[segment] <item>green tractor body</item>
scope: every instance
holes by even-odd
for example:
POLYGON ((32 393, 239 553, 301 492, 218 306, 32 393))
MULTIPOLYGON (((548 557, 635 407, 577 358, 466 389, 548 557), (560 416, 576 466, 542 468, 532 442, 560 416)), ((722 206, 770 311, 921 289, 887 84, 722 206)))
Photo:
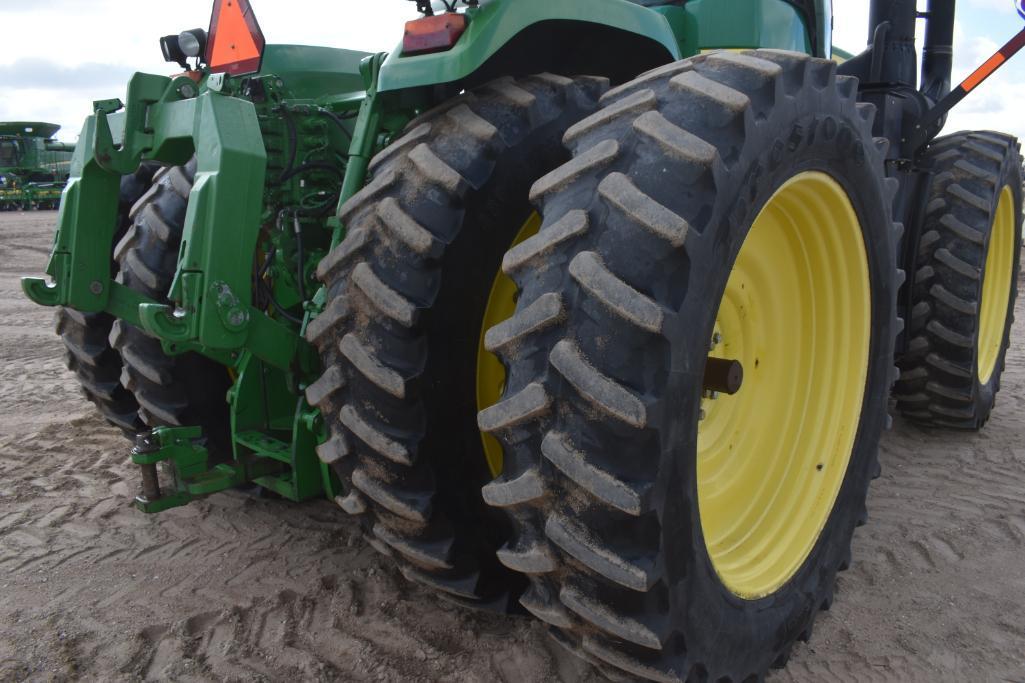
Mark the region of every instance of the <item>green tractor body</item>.
POLYGON ((70 158, 74 147, 52 139, 61 126, 40 122, 0 122, 0 210, 11 210, 41 208, 57 208, 62 190, 70 172, 70 158))
MULTIPOLYGON (((950 393, 931 395, 937 381, 930 372, 964 375, 928 340, 925 292, 902 286, 899 271, 917 273, 935 243, 932 169, 954 161, 926 144, 937 134, 948 101, 953 0, 934 0, 920 91, 914 43, 915 2, 874 2, 870 49, 838 66, 833 61, 829 0, 479 0, 437 9, 417 1, 424 15, 392 53, 266 44, 249 2, 217 0, 210 32, 194 30, 161 41, 165 56, 185 71, 175 76, 134 74, 122 99, 96 101, 70 161, 47 278, 23 278, 24 293, 39 305, 62 307, 60 329, 87 394, 111 421, 136 438, 142 490, 135 503, 147 513, 187 504, 198 497, 250 483, 295 501, 327 496, 351 514, 364 515, 369 542, 401 561, 402 572, 461 600, 504 610, 515 601, 556 628, 559 637, 594 662, 654 680, 744 680, 781 660, 828 599, 856 518, 860 521, 895 362, 904 370, 902 408, 913 420, 980 427, 993 397, 975 391, 972 408, 950 393), (624 531, 633 544, 674 528, 680 538, 697 543, 644 453, 670 453, 652 423, 667 380, 696 386, 693 398, 677 398, 692 423, 724 421, 721 395, 754 393, 759 358, 731 358, 728 325, 715 320, 717 297, 744 285, 725 276, 731 265, 688 280, 683 274, 719 255, 673 261, 713 220, 747 227, 721 243, 737 250, 750 221, 743 214, 794 160, 791 197, 833 197, 826 209, 794 210, 785 192, 779 215, 811 217, 848 238, 836 255, 866 240, 865 278, 852 277, 836 291, 865 289, 864 325, 869 368, 843 377, 868 393, 848 479, 834 477, 832 496, 810 496, 804 565, 828 564, 814 584, 799 586, 801 561, 763 580, 708 550, 724 599, 776 625, 729 648, 694 635, 693 652, 709 652, 706 664, 686 659, 691 627, 664 588, 683 557, 618 553, 591 544, 624 531), (684 292, 708 285, 695 325, 713 325, 705 372, 643 334, 670 334, 672 314, 686 308, 684 292), (601 371, 589 343, 624 320, 632 325, 613 338, 635 343, 638 375, 629 361, 601 371), (652 265, 631 287, 614 277, 616 250, 602 251, 621 228, 639 252, 628 267, 652 265), (638 187, 663 173, 680 179, 679 194, 693 206, 730 187, 730 199, 672 214, 673 191, 638 187), (569 521, 551 492, 571 485, 600 502, 569 521), (634 465, 588 454, 602 443, 620 444, 634 465), (608 172, 588 190, 589 175, 627 158, 644 172, 608 172), (607 507, 612 522, 588 535, 580 524, 607 507), (495 245, 474 231, 486 222, 509 226, 495 245), (774 591, 806 595, 783 615, 784 600, 767 607, 774 591), (567 256, 561 249, 586 235, 611 235, 567 256), (548 357, 552 372, 525 381, 527 370, 548 357), (619 590, 640 591, 642 601, 616 601, 619 590), (541 335, 579 324, 564 340, 541 335), (490 559, 474 558, 474 544, 490 547, 490 559), (540 293, 558 268, 569 274, 540 293), (439 364, 439 355, 477 356, 439 364)), ((52 130, 15 138, 0 128, 1 163, 62 182, 57 157, 44 157, 52 130)), ((1015 152, 1004 137, 966 139, 979 164, 954 171, 964 194, 981 181, 968 176, 1000 158, 999 178, 1010 178, 1015 152)), ((976 250, 963 258, 981 258, 985 216, 943 222, 976 250)), ((999 304, 988 353, 998 369, 1007 343, 999 304)), ((1020 185, 1002 198, 1000 216, 1021 215, 1020 185)), ((942 242, 939 259, 963 275, 957 244, 942 242)), ((756 486, 735 505, 773 505, 756 486)), ((810 455, 809 467, 827 471, 832 466, 810 455)))
MULTIPOLYGON (((129 84, 126 99, 101 100, 84 125, 71 166, 71 177, 60 211, 56 241, 47 272, 54 282, 26 279, 25 292, 39 304, 108 313, 157 337, 170 355, 195 351, 236 370, 238 378, 230 392, 234 465, 238 469, 221 480, 223 489, 253 479, 294 500, 339 492, 328 467, 318 465, 313 447, 325 436, 316 411, 300 403, 301 390, 319 374, 317 354, 302 337, 303 329, 324 304, 312 281, 304 284, 311 298, 300 300, 296 265, 276 262, 275 297, 302 325, 253 307, 251 286, 254 254, 268 247, 260 230, 284 211, 300 210, 299 228, 306 250, 305 279, 315 271, 317 260, 345 237, 345 225, 331 215, 366 184, 369 159, 395 139, 410 120, 462 91, 500 76, 554 70, 612 75, 616 81, 710 48, 773 48, 823 53, 827 13, 821 0, 806 14, 786 0, 698 0, 687 5, 606 0, 581 13, 580 3, 491 1, 467 10, 468 29, 451 50, 411 56, 402 52, 372 55, 340 49, 286 45, 266 45, 260 71, 232 77, 224 73, 203 73, 198 83, 189 75, 170 77, 136 73, 129 84), (109 266, 120 179, 147 160, 179 166, 195 155, 198 175, 185 220, 181 252, 169 296, 175 305, 149 300, 111 278, 109 266), (330 171, 274 182, 298 166, 288 149, 289 125, 297 129, 295 157, 332 165, 330 171), (254 477, 248 470, 269 459, 280 474, 254 477), (314 206, 316 221, 303 215, 314 206)), ((278 253, 295 254, 295 231, 275 231, 269 240, 278 253)))

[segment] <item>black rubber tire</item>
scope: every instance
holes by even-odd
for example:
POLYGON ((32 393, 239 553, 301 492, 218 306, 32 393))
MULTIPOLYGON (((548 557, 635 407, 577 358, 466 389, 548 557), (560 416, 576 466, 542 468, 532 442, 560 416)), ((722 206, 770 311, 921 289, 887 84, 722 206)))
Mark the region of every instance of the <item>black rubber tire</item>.
POLYGON ((378 551, 393 557, 406 577, 439 590, 443 595, 484 609, 508 610, 525 583, 498 563, 494 553, 508 535, 507 525, 481 502, 480 487, 490 479, 476 426, 475 367, 484 309, 503 254, 533 210, 526 198, 531 182, 569 158, 559 141, 568 126, 594 110, 608 80, 541 75, 516 80, 504 78, 456 98, 412 121, 405 135, 374 158, 370 183, 342 208, 341 218, 350 229, 343 243, 321 262, 317 274, 329 289, 327 309, 308 326, 307 338, 320 349, 325 374, 306 391, 311 404, 320 406, 332 438, 317 451, 339 474, 347 494, 337 502, 350 514, 361 514, 367 539, 378 551))
POLYGON ((933 174, 917 249, 917 270, 911 286, 912 308, 908 329, 908 351, 898 362, 902 374, 893 392, 902 415, 922 425, 978 430, 986 423, 993 408, 1010 340, 1020 263, 1022 216, 1022 161, 1019 142, 1012 136, 994 132, 962 132, 933 141, 923 162, 929 164, 933 174), (980 382, 977 368, 980 302, 992 227, 1002 189, 1009 185, 1014 196, 1015 236, 1010 296, 1001 346, 994 371, 985 385, 980 382))
MULTIPOLYGON (((56 313, 56 331, 60 335, 66 350, 65 358, 68 369, 75 373, 85 397, 93 403, 108 422, 119 428, 130 438, 147 427, 138 414, 138 405, 134 397, 120 382, 123 366, 120 354, 110 345, 109 336, 115 319, 108 313, 85 313, 60 306, 56 313)), ((154 173, 160 167, 151 163, 143 163, 135 173, 123 176, 120 186, 117 228, 111 242, 116 245, 128 230, 131 222, 129 217, 132 207, 150 187, 154 173)), ((118 273, 118 263, 112 258, 111 277, 118 273)))
POLYGON ((506 473, 484 489, 485 500, 513 515, 516 534, 503 552, 531 569, 531 587, 520 602, 552 628, 558 643, 614 673, 664 681, 761 681, 770 667, 784 665, 795 640, 808 637, 817 611, 831 605, 836 573, 848 566, 853 529, 865 519, 869 480, 878 474, 878 441, 889 420, 886 403, 895 374, 892 352, 897 329, 896 294, 902 277, 893 255, 900 230, 889 213, 898 184, 884 177, 885 140, 872 140, 873 105, 856 103, 857 80, 835 75, 835 63, 779 50, 711 53, 663 66, 607 93, 601 111, 566 134, 575 159, 538 182, 530 194, 545 218, 539 235, 508 253, 504 265, 522 290, 515 316, 488 332, 488 344, 499 349, 510 373, 502 401, 479 415, 480 426, 500 439, 506 452, 506 473), (848 470, 823 532, 800 570, 775 593, 755 601, 738 598, 723 585, 711 564, 701 530, 696 491, 696 440, 703 370, 719 302, 737 254, 758 212, 775 190, 797 172, 816 169, 828 173, 846 189, 862 223, 871 281, 872 336, 862 415, 848 470))
MULTIPOLYGON (((217 460, 225 459, 230 452, 230 425, 226 393, 230 385, 230 378, 224 366, 196 353, 171 356, 165 354, 159 340, 120 319, 114 322, 110 336, 111 344, 120 352, 124 366, 120 382, 137 400, 141 421, 150 426, 201 426, 217 460)), ((131 227, 116 246, 114 255, 119 265, 118 281, 130 288, 165 303, 176 269, 185 216, 195 171, 195 159, 183 166, 161 168, 154 176, 152 186, 131 210, 131 227)))

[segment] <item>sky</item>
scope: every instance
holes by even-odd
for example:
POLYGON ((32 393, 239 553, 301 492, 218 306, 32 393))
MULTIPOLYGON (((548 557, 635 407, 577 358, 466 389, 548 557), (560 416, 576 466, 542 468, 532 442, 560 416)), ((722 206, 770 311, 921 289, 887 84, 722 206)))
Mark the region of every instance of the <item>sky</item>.
MULTIPOLYGON (((62 124, 58 138, 74 142, 93 100, 121 97, 133 71, 168 74, 175 68, 162 60, 158 43, 159 36, 208 25, 212 0, 145 1, 129 0, 0 0, 0 121, 41 120, 62 124)), ((369 51, 391 51, 400 41, 404 21, 417 17, 414 2, 399 0, 251 0, 268 42, 334 46, 369 51)), ((945 131, 986 128, 1008 132, 1025 139, 1025 51, 978 88, 950 114, 945 131)), ((959 82, 1023 26, 1011 0, 958 0, 953 81, 959 82)), ((868 0, 834 0, 834 45, 859 53, 867 42, 868 0)))

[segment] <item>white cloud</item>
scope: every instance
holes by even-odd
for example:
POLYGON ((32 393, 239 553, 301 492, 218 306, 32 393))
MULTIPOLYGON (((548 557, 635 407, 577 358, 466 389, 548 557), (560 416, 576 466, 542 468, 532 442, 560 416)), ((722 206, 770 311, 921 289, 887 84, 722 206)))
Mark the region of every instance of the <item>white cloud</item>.
MULTIPOLYGON (((172 2, 131 2, 127 0, 38 0, 16 3, 11 0, 0 0, 0 26, 4 26, 3 48, 0 52, 0 120, 47 120, 63 125, 59 138, 73 142, 94 100, 123 96, 128 77, 135 71, 168 74, 176 69, 161 59, 158 37, 190 28, 207 26, 213 0, 176 0, 172 2), (13 26, 33 27, 27 30, 9 30, 13 26)), ((366 51, 391 51, 401 40, 404 22, 417 16, 414 3, 403 0, 252 0, 252 5, 268 42, 333 46, 366 51)))

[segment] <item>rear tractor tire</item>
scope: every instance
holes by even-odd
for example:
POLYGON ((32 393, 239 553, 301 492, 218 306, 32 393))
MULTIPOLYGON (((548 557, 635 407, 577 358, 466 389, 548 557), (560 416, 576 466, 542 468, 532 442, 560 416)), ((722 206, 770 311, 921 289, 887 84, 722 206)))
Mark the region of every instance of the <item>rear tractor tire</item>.
MULTIPOLYGON (((139 417, 147 426, 201 426, 216 459, 224 459, 230 455, 230 424, 226 394, 231 382, 227 370, 220 364, 196 353, 171 356, 165 354, 160 341, 148 333, 117 319, 113 324, 109 340, 120 353, 124 366, 121 378, 122 385, 132 393, 139 406, 139 417)), ((118 282, 165 304, 176 269, 184 222, 195 171, 195 159, 182 166, 161 168, 154 176, 152 186, 131 210, 132 225, 117 245, 114 254, 119 266, 118 282)))
MULTIPOLYGON (((66 351, 65 359, 68 369, 75 373, 85 397, 93 403, 108 422, 119 428, 130 438, 147 427, 138 414, 138 405, 133 395, 120 384, 123 365, 120 354, 110 344, 109 337, 115 321, 109 313, 85 313, 61 306, 56 312, 56 331, 60 335, 66 351)), ((159 165, 144 163, 133 173, 123 177, 120 184, 118 223, 112 242, 117 245, 131 225, 131 209, 150 187, 159 165)), ((118 262, 112 258, 111 275, 115 276, 118 271, 118 262)))
POLYGON ((893 255, 900 228, 890 218, 896 183, 884 177, 885 140, 872 140, 873 106, 856 102, 857 80, 835 75, 835 63, 784 51, 713 52, 661 67, 605 94, 600 112, 574 126, 565 137, 574 159, 536 183, 530 195, 544 218, 539 234, 508 252, 503 265, 522 290, 514 316, 487 333, 509 371, 502 402, 479 413, 479 426, 500 438, 507 468, 485 491, 485 499, 512 514, 516 534, 501 554, 529 568, 531 587, 521 600, 572 651, 608 670, 658 681, 762 681, 770 667, 785 665, 795 640, 808 638, 818 610, 830 607, 837 572, 848 568, 853 529, 865 520, 868 483, 878 472, 877 450, 894 373, 892 352, 898 328, 896 293, 902 279, 893 255), (740 362, 743 374, 717 372, 740 362))
POLYGON ((404 575, 464 604, 503 611, 513 605, 525 582, 496 561, 495 552, 508 536, 508 524, 481 501, 481 487, 501 469, 501 452, 495 443, 486 448, 474 420, 481 401, 498 400, 503 368, 480 348, 488 312, 515 306, 515 288, 495 279, 505 250, 540 225, 526 196, 532 182, 569 158, 558 141, 573 123, 594 111, 608 80, 543 74, 519 79, 503 78, 460 96, 414 120, 399 139, 373 159, 370 183, 343 207, 341 217, 349 230, 343 242, 321 262, 317 273, 329 291, 327 309, 308 326, 307 338, 319 348, 325 373, 306 391, 309 402, 322 410, 331 438, 317 450, 322 460, 332 466, 346 489, 337 502, 347 513, 360 515, 369 543, 394 559, 404 575))
POLYGON ((933 172, 917 249, 917 271, 912 283, 908 351, 899 362, 901 377, 893 393, 904 416, 922 425, 972 429, 980 429, 990 417, 999 387, 1011 330, 1020 263, 1022 219, 1022 159, 1016 138, 995 132, 966 132, 934 140, 925 156, 933 172))

